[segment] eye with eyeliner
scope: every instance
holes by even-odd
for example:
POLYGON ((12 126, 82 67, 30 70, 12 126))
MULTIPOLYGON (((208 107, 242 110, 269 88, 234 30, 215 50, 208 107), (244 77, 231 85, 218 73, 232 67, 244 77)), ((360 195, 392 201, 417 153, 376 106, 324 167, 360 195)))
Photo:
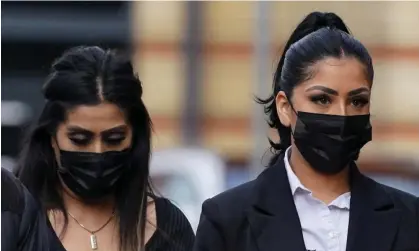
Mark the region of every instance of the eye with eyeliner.
POLYGON ((311 95, 310 98, 311 102, 312 102, 319 105, 326 105, 330 104, 332 100, 329 95, 325 94, 318 94, 316 95, 311 95))
POLYGON ((74 144, 80 146, 84 146, 90 143, 92 137, 91 136, 79 133, 70 133, 69 135, 68 133, 68 137, 72 142, 74 144))
MULTIPOLYGON (((80 128, 76 126, 68 127, 67 135, 68 139, 76 146, 85 147, 92 143, 93 139, 96 137, 94 132, 92 132, 83 128, 80 128)), ((126 139, 127 135, 125 125, 117 127, 102 131, 98 136, 103 143, 109 146, 118 146, 126 139)))
POLYGON ((352 97, 350 101, 351 105, 354 105, 352 106, 361 108, 363 107, 369 103, 369 99, 366 97, 362 96, 358 96, 356 97, 352 97))
POLYGON ((121 144, 125 139, 126 138, 125 135, 119 134, 115 135, 110 135, 106 137, 103 138, 103 140, 106 144, 115 146, 121 144))

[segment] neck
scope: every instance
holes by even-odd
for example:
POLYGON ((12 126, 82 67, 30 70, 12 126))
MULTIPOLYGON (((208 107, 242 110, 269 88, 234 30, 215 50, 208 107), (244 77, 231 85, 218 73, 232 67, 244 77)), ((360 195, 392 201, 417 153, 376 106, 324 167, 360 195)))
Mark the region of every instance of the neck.
MULTIPOLYGON (((87 227, 94 228, 103 224, 113 215, 114 210, 115 206, 114 201, 111 196, 102 200, 94 203, 86 203, 73 194, 69 189, 64 186, 62 189, 62 196, 66 210, 71 221, 72 216, 87 227)), ((61 221, 64 219, 60 216, 57 218, 61 221)))
POLYGON ((102 215, 106 216, 110 216, 114 210, 114 201, 112 197, 108 197, 96 202, 91 203, 87 203, 80 199, 76 196, 70 191, 63 187, 63 194, 62 192, 63 199, 65 206, 69 213, 70 213, 74 216, 82 216, 86 214, 102 215))
MULTIPOLYGON (((106 198, 94 204, 86 203, 79 199, 67 188, 64 186, 61 193, 63 200, 67 213, 72 215, 77 221, 81 223, 89 229, 94 229, 99 227, 97 226, 102 226, 113 214, 115 206, 113 198, 106 198)), ((49 213, 49 218, 53 226, 54 230, 58 233, 62 234, 65 226, 64 215, 60 212, 51 210, 49 213)), ((67 215, 70 222, 74 221, 70 215, 67 215)))
POLYGON ((308 162, 304 158, 298 150, 296 146, 293 144, 290 159, 290 163, 293 170, 295 174, 299 179, 302 184, 312 192, 314 196, 327 204, 331 202, 339 196, 345 193, 350 191, 349 178, 349 168, 346 168, 340 172, 332 175, 326 174, 321 173, 312 168, 308 162))

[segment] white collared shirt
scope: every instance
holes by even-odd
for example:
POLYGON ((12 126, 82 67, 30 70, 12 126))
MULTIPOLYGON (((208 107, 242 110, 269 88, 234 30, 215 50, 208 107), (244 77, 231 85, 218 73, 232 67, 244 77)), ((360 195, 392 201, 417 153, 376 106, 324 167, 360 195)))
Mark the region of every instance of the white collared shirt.
POLYGON ((350 192, 341 195, 328 205, 312 196, 312 192, 303 185, 293 171, 289 162, 289 154, 290 148, 288 148, 285 154, 284 160, 288 178, 296 207, 301 224, 305 245, 307 250, 324 251, 345 251, 347 239, 349 219, 350 200, 351 196, 350 192))

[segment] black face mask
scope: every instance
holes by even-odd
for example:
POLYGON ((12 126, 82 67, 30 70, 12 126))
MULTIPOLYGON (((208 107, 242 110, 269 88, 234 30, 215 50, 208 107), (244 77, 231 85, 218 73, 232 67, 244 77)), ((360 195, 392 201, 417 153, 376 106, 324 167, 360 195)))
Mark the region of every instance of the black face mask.
POLYGON ((129 150, 119 151, 112 151, 100 153, 86 152, 73 152, 60 150, 60 156, 61 166, 59 170, 59 175, 66 186, 74 193, 82 199, 87 200, 92 200, 99 199, 114 192, 118 181, 120 180, 127 167, 129 155, 129 150))
POLYGON ((370 115, 345 116, 298 112, 296 125, 293 133, 294 143, 307 162, 317 171, 327 174, 335 174, 341 171, 352 161, 357 160, 361 148, 372 139, 372 130, 370 122, 370 115))

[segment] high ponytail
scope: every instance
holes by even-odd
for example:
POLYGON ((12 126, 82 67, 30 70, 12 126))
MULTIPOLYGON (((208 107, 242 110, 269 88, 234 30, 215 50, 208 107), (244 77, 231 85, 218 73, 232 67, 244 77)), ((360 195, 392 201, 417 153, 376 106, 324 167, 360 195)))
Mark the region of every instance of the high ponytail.
POLYGON ((270 127, 276 129, 280 138, 280 142, 276 143, 269 139, 270 144, 275 155, 271 162, 275 162, 277 156, 288 148, 291 144, 291 131, 290 127, 284 126, 279 119, 275 101, 276 96, 280 91, 284 91, 290 101, 294 88, 303 81, 310 79, 310 74, 307 74, 308 67, 318 61, 326 57, 331 57, 340 58, 344 56, 351 56, 357 58, 366 68, 370 79, 372 82, 373 74, 372 61, 368 52, 364 46, 350 34, 349 30, 341 18, 334 13, 312 12, 302 20, 293 32, 285 45, 282 55, 278 63, 274 76, 272 95, 265 99, 258 98, 257 102, 263 105, 265 113, 268 117, 268 123, 270 127))

